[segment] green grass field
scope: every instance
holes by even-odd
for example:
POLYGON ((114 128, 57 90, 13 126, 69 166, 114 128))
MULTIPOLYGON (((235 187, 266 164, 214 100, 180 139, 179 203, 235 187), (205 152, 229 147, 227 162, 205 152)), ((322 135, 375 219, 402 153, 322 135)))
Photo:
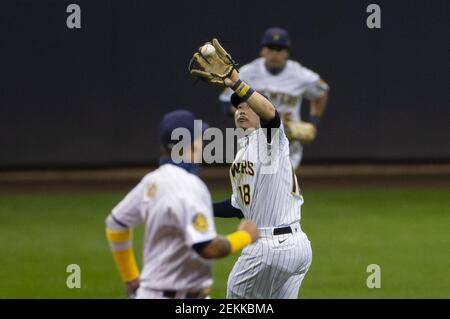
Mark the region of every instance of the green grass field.
MULTIPOLYGON (((309 236, 313 246, 313 263, 303 283, 301 293, 301 298, 450 298, 450 189, 434 189, 397 188, 393 189, 375 189, 315 190, 306 192, 301 226, 309 236), (366 285, 367 274, 366 267, 370 264, 378 264, 381 268, 381 289, 369 289, 366 285)), ((54 194, 28 194, 0 195, 0 232, 1 252, 0 279, 0 298, 123 298, 123 289, 104 236, 104 219, 110 210, 122 197, 124 193, 106 193, 94 194, 80 193, 54 194), (69 290, 66 285, 66 267, 70 264, 81 265, 82 288, 69 290)), ((215 263, 213 274, 215 282, 212 297, 225 298, 227 277, 237 256, 233 256, 215 263)), ((234 230, 239 221, 216 219, 218 232, 224 234, 234 230)), ((135 244, 139 261, 143 229, 139 228, 136 233, 135 244)), ((215 199, 225 198, 227 193, 215 193, 215 199)))

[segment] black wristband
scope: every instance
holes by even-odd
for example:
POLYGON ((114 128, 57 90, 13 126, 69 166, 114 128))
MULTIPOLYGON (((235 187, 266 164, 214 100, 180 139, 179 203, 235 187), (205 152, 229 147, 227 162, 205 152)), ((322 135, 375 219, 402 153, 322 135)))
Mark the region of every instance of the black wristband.
POLYGON ((239 79, 231 88, 241 99, 245 101, 246 100, 255 92, 248 84, 243 81, 239 79))
POLYGON ((233 91, 236 91, 239 86, 240 86, 242 82, 243 81, 239 79, 231 88, 233 91))

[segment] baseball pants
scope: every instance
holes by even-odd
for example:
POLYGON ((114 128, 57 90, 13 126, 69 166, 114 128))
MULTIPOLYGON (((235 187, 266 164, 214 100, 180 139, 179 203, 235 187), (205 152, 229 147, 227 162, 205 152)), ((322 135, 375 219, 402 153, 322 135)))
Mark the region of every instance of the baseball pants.
POLYGON ((302 281, 309 268, 312 261, 312 252, 310 242, 306 235, 301 229, 299 224, 291 224, 292 233, 280 235, 273 235, 273 228, 260 229, 260 239, 253 244, 245 248, 233 268, 228 280, 227 289, 227 298, 234 299, 297 299, 302 281))

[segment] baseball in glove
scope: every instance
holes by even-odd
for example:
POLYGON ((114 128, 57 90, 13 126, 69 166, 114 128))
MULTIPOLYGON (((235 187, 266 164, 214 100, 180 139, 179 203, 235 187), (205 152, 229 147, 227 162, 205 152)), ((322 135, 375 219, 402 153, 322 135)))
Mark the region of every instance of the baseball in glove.
POLYGON ((317 129, 313 124, 301 121, 299 122, 293 122, 289 121, 284 123, 285 125, 285 131, 287 136, 289 140, 299 140, 303 144, 307 144, 312 142, 316 137, 317 133, 317 129))
POLYGON ((212 43, 207 43, 203 46, 199 48, 198 52, 195 53, 191 59, 188 67, 190 74, 204 81, 222 86, 225 86, 224 79, 230 76, 231 72, 235 69, 237 65, 230 55, 219 43, 217 39, 212 39, 212 43), (204 50, 205 45, 212 49, 209 50, 204 50), (214 49, 211 48, 211 44, 212 46, 214 49))

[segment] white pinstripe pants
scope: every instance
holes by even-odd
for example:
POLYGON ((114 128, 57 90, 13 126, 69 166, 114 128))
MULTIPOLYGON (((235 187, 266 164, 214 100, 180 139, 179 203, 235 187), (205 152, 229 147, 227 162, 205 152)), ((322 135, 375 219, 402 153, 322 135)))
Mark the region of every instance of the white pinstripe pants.
POLYGON ((262 235, 258 241, 244 249, 241 255, 233 268, 228 280, 227 289, 227 298, 232 299, 297 299, 302 281, 312 262, 312 253, 310 241, 297 224, 297 226, 292 226, 294 233, 279 235, 262 235))

